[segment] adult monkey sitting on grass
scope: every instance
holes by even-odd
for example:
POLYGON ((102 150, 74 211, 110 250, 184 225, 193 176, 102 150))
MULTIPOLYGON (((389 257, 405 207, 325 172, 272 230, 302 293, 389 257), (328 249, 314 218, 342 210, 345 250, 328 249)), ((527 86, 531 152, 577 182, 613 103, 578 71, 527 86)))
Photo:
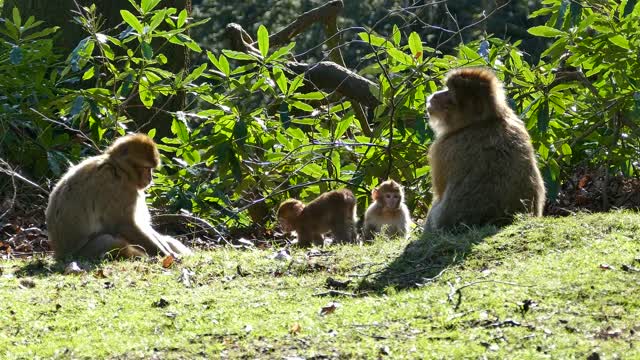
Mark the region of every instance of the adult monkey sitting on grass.
POLYGON ((437 136, 429 151, 434 200, 425 223, 425 231, 454 228, 463 224, 469 226, 489 224, 502 225, 508 224, 516 213, 527 213, 541 217, 545 200, 545 190, 542 178, 538 169, 531 140, 523 123, 506 103, 502 85, 492 71, 484 68, 462 68, 450 72, 446 78, 446 88, 431 95, 427 102, 430 125, 437 136))
POLYGON ((108 255, 125 258, 146 255, 155 255, 159 254, 177 256, 191 254, 191 250, 176 239, 159 233, 152 228, 150 215, 144 199, 144 189, 152 183, 152 171, 160 165, 160 156, 156 145, 151 138, 143 134, 133 134, 119 138, 101 155, 88 158, 79 164, 71 167, 56 185, 50 195, 46 218, 50 243, 58 260, 69 256, 89 258, 104 257, 108 255))

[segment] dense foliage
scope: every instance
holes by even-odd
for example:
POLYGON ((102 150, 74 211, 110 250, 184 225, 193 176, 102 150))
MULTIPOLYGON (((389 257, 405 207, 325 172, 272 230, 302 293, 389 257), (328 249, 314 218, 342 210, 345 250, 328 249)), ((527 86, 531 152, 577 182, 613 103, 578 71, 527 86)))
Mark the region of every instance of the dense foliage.
POLYGON ((79 18, 88 34, 70 54, 57 54, 50 39, 57 30, 16 11, 0 25, 0 158, 41 182, 57 177, 73 162, 96 151, 119 134, 135 129, 123 111, 135 101, 144 106, 162 108, 164 99, 186 92, 188 107, 172 114, 171 136, 156 139, 164 153, 164 164, 153 189, 154 201, 174 211, 192 213, 224 226, 268 225, 275 205, 288 195, 308 199, 330 188, 348 186, 356 192, 362 207, 367 204, 368 192, 381 178, 392 177, 407 185, 409 206, 419 218, 429 204, 429 168, 425 156, 432 137, 424 112, 425 98, 441 85, 440 78, 454 67, 479 65, 492 67, 504 81, 509 101, 528 125, 552 199, 561 180, 576 166, 603 166, 610 171, 635 176, 638 171, 640 108, 640 75, 637 49, 640 44, 640 5, 633 1, 586 1, 544 0, 544 6, 530 16, 546 23, 527 30, 542 43, 553 41, 539 61, 523 54, 520 41, 511 42, 483 34, 452 49, 425 41, 420 34, 392 25, 378 31, 359 29, 353 43, 366 50, 359 71, 377 84, 371 89, 381 104, 368 112, 374 136, 366 136, 349 101, 334 94, 312 88, 286 66, 296 46, 270 47, 267 26, 258 27, 255 36, 260 55, 217 49, 205 52, 187 31, 202 24, 191 20, 185 10, 159 7, 160 0, 141 0, 134 12, 120 11, 128 29, 113 37, 97 30, 95 9, 86 7, 79 18), (181 45, 202 56, 203 61, 180 73, 170 72, 163 49, 167 43, 181 45))

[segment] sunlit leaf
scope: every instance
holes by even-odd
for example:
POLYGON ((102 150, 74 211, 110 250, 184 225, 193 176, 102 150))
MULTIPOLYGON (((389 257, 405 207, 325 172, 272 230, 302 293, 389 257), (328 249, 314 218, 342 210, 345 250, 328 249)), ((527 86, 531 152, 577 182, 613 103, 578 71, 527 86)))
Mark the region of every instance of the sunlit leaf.
POLYGON ((609 41, 614 44, 624 49, 628 50, 630 49, 630 45, 628 40, 623 36, 619 34, 618 34, 611 37, 609 37, 609 41))
POLYGON ((561 36, 565 34, 566 33, 562 31, 548 26, 534 26, 536 27, 529 28, 527 31, 531 34, 536 36, 547 37, 552 37, 561 36))
POLYGON ((394 45, 398 46, 400 44, 401 38, 401 34, 400 30, 396 24, 394 24, 393 27, 392 34, 392 38, 394 45))
POLYGON ((258 34, 258 46, 263 58, 266 58, 268 53, 269 47, 269 35, 268 31, 264 25, 260 25, 258 29, 257 36, 258 34))
POLYGON ((422 58, 422 43, 420 37, 416 32, 412 32, 409 36, 409 47, 412 54, 414 58, 420 61, 422 58))
POLYGON ((135 15, 134 15, 130 12, 126 10, 120 10, 120 13, 124 21, 141 35, 143 32, 143 26, 136 17, 135 15))
POLYGON ((189 131, 185 123, 177 119, 173 119, 172 123, 171 128, 172 133, 176 135, 181 141, 183 143, 187 143, 189 140, 189 131))
POLYGON ((185 8, 179 14, 177 22, 177 27, 180 28, 185 24, 187 17, 188 14, 185 8))

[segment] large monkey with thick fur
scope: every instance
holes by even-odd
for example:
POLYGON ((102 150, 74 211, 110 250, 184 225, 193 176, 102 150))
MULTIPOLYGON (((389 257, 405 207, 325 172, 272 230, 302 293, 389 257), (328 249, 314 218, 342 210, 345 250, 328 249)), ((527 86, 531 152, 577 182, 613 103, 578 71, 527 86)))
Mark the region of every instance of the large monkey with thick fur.
POLYGON ((107 255, 118 257, 128 257, 159 254, 176 256, 190 254, 191 250, 177 240, 159 233, 152 229, 150 215, 144 199, 144 189, 152 182, 152 171, 160 165, 159 151, 152 139, 142 133, 120 137, 101 155, 88 158, 69 169, 56 185, 50 195, 46 216, 49 240, 57 259, 62 259, 68 256, 90 258, 103 257, 107 255))
POLYGON ((434 200, 425 224, 425 230, 450 229, 462 224, 470 226, 488 224, 503 225, 509 223, 515 213, 527 213, 537 216, 542 215, 545 198, 545 190, 542 178, 538 169, 531 140, 523 123, 506 103, 502 85, 492 71, 484 68, 462 68, 450 72, 446 78, 446 88, 431 95, 427 103, 430 125, 437 136, 429 151, 434 200))

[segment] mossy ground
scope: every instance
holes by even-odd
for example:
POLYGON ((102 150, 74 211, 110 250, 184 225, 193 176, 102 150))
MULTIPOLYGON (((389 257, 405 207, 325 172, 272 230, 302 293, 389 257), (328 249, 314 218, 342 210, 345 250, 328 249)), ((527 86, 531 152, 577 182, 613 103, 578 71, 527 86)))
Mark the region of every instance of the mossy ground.
POLYGON ((317 251, 292 250, 291 258, 274 257, 278 249, 237 250, 229 247, 200 253, 165 270, 159 259, 81 264, 88 272, 78 275, 63 275, 64 266, 48 258, 0 262, 0 358, 116 358, 120 359, 245 358, 407 358, 584 359, 597 353, 601 359, 640 357, 640 217, 637 213, 615 212, 604 214, 584 214, 563 218, 519 219, 514 225, 501 229, 488 227, 457 234, 432 234, 420 240, 378 239, 374 244, 333 246, 317 251), (325 286, 328 278, 352 282, 332 294, 325 286))

